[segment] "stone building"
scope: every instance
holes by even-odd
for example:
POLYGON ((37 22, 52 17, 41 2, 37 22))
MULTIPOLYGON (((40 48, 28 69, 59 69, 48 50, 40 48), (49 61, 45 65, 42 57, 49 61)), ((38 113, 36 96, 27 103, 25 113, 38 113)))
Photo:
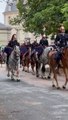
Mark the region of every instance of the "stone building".
POLYGON ((10 37, 11 31, 11 27, 8 26, 1 23, 0 24, 0 47, 2 45, 6 45, 10 37))
MULTIPOLYGON (((22 43, 28 39, 29 41, 29 38, 32 43, 35 39, 35 37, 32 33, 28 32, 27 33, 23 31, 23 28, 21 24, 19 25, 12 25, 10 24, 10 20, 14 18, 19 14, 18 11, 17 7, 16 7, 18 0, 7 0, 7 2, 5 10, 3 14, 4 16, 4 25, 8 26, 12 29, 10 30, 9 31, 9 41, 12 35, 13 34, 17 34, 17 38, 20 43, 22 43)), ((37 40, 38 42, 40 39, 40 37, 38 37, 37 40)), ((51 42, 50 39, 48 39, 49 43, 51 42)), ((24 0, 25 3, 27 0, 24 0)))
POLYGON ((33 35, 30 33, 29 32, 27 33, 23 31, 23 27, 20 25, 15 25, 15 26, 10 24, 10 20, 17 16, 18 14, 18 10, 16 6, 17 2, 17 0, 8 0, 6 6, 5 10, 3 14, 4 14, 4 23, 5 25, 9 25, 11 27, 11 31, 10 38, 11 36, 11 35, 15 33, 16 35, 17 33, 17 38, 20 43, 24 43, 22 42, 28 38, 29 39, 33 39, 31 40, 35 39, 33 35))

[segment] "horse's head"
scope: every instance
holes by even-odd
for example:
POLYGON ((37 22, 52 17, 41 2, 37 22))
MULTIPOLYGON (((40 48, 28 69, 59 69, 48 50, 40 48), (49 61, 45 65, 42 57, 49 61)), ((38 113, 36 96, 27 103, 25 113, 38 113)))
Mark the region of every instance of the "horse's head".
POLYGON ((15 59, 17 59, 17 61, 20 57, 20 50, 19 46, 15 46, 13 51, 14 53, 15 59))

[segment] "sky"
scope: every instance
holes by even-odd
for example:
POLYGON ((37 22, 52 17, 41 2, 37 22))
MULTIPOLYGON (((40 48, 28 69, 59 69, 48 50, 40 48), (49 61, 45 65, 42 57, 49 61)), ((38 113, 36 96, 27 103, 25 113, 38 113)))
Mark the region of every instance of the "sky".
MULTIPOLYGON (((0 23, 4 23, 4 19, 3 12, 5 11, 6 3, 7 2, 0 2, 0 23)), ((3 0, 0 0, 1 1, 3 0)))

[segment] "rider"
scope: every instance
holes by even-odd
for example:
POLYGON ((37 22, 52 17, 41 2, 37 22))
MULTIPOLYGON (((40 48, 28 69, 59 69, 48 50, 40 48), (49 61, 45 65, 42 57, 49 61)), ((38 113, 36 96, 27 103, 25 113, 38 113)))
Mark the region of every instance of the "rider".
POLYGON ((17 41, 16 34, 13 34, 11 38, 11 39, 6 47, 5 46, 4 52, 8 53, 7 54, 7 66, 8 64, 8 60, 11 53, 15 46, 20 46, 19 42, 17 41))
POLYGON ((60 31, 56 37, 55 41, 55 45, 60 49, 63 47, 67 46, 67 42, 65 30, 64 26, 61 26, 60 29, 60 31))
POLYGON ((38 53, 38 57, 41 57, 39 56, 43 53, 43 49, 44 50, 46 46, 47 48, 49 44, 47 38, 45 34, 44 35, 43 33, 42 38, 39 43, 39 45, 36 50, 38 53))
POLYGON ((42 38, 39 43, 41 45, 44 47, 47 47, 49 44, 47 38, 45 34, 44 35, 43 33, 42 38))
POLYGON ((20 46, 19 42, 17 41, 16 34, 13 34, 10 41, 9 40, 8 46, 12 48, 14 48, 16 46, 20 46))
POLYGON ((64 26, 62 25, 59 30, 59 32, 56 37, 55 41, 55 45, 57 50, 57 54, 55 56, 56 62, 59 64, 57 65, 61 65, 59 63, 61 59, 62 55, 62 49, 67 46, 67 35, 66 35, 64 26))

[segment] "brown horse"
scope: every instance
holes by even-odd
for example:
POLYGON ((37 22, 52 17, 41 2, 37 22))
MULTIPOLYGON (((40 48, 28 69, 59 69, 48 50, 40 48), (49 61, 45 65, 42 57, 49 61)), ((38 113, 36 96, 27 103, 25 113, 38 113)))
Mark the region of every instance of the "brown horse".
MULTIPOLYGON (((62 66, 65 77, 65 85, 64 83, 63 87, 65 90, 68 80, 68 75, 67 77, 68 71, 68 47, 65 47, 62 51, 62 56, 61 61, 63 68, 62 66)), ((56 82, 57 88, 60 88, 58 82, 57 77, 56 66, 57 68, 57 63, 54 57, 56 53, 56 51, 50 51, 48 55, 49 59, 49 63, 52 73, 53 71, 54 78, 56 82)), ((55 87, 54 83, 54 79, 52 82, 53 85, 51 86, 55 87)))
POLYGON ((34 49, 31 53, 30 61, 32 72, 33 75, 35 75, 36 67, 36 61, 37 63, 36 58, 36 51, 34 49))
POLYGON ((23 71, 25 71, 29 72, 29 68, 30 60, 30 49, 25 53, 24 54, 22 57, 22 61, 23 71), (25 70, 25 67, 27 67, 27 70, 25 70))
POLYGON ((24 55, 22 57, 22 61, 23 71, 29 72, 29 68, 31 65, 32 72, 34 75, 34 70, 35 64, 34 57, 30 54, 32 53, 31 48, 30 46, 28 50, 28 51, 24 53, 24 55), (28 70, 25 70, 25 66, 27 69, 28 70))

